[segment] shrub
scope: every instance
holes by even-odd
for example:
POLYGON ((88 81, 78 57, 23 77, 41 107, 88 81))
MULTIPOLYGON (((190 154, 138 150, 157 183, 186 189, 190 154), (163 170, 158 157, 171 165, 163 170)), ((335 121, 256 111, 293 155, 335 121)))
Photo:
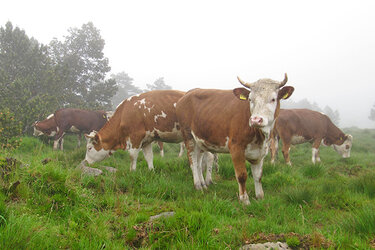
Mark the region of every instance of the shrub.
POLYGON ((6 109, 0 110, 0 149, 9 148, 7 149, 12 149, 17 148, 20 144, 21 140, 22 139, 18 137, 22 134, 22 123, 18 121, 16 121, 14 114, 10 112, 8 108, 4 108, 6 109))

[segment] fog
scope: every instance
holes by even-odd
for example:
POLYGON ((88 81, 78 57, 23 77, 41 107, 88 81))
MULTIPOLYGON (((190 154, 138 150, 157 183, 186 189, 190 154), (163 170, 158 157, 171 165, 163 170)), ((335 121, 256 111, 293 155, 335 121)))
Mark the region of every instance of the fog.
POLYGON ((287 72, 289 79, 288 84, 296 88, 291 100, 297 101, 306 98, 311 102, 316 102, 322 109, 327 105, 340 112, 340 127, 356 126, 362 128, 375 128, 375 122, 368 119, 371 109, 375 103, 375 86, 374 82, 375 62, 375 1, 194 1, 150 1, 49 1, 36 0, 32 1, 7 1, 3 3, 0 12, 0 25, 4 26, 7 21, 26 31, 27 35, 47 45, 53 38, 62 38, 71 27, 79 27, 90 21, 100 30, 102 38, 106 41, 104 52, 110 63, 112 73, 125 72, 134 79, 134 84, 143 88, 163 76, 166 83, 175 89, 186 90, 197 87, 206 88, 231 89, 240 86, 235 76, 240 76, 243 80, 251 82, 265 77, 281 81, 287 72))

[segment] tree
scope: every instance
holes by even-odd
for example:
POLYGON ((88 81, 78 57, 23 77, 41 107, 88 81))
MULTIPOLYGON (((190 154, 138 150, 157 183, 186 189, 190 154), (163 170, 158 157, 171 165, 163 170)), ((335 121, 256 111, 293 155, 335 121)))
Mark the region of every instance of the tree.
POLYGON ((11 22, 7 22, 5 26, 0 28, 0 104, 1 110, 8 108, 9 112, 13 113, 16 120, 22 122, 23 126, 23 131, 26 131, 39 115, 49 112, 51 108, 55 108, 56 99, 53 93, 55 93, 53 88, 54 74, 50 58, 49 57, 47 47, 41 44, 36 40, 27 36, 25 32, 18 27, 14 28, 11 22))
POLYGON ((165 77, 161 77, 159 78, 152 84, 146 84, 146 85, 149 91, 150 90, 167 90, 172 89, 172 87, 166 84, 165 85, 164 78, 165 77))
POLYGON ((116 80, 118 88, 118 89, 117 93, 113 96, 112 100, 113 106, 114 108, 125 99, 134 95, 138 94, 142 92, 142 90, 133 84, 133 78, 129 77, 128 73, 122 72, 121 72, 116 74, 112 74, 111 77, 116 80))
POLYGON ((340 121, 340 117, 339 112, 338 110, 334 111, 328 106, 327 105, 324 109, 324 113, 329 117, 334 124, 338 126, 340 121))
POLYGON ((60 107, 72 106, 77 107, 90 108, 103 105, 107 107, 111 107, 111 97, 115 94, 116 84, 115 80, 105 80, 105 76, 110 70, 108 58, 104 57, 103 49, 106 42, 101 38, 99 30, 94 27, 92 22, 82 25, 81 29, 73 28, 69 29, 69 35, 64 37, 66 39, 61 42, 55 39, 50 43, 50 50, 51 58, 56 68, 56 72, 59 76, 61 92, 60 107))

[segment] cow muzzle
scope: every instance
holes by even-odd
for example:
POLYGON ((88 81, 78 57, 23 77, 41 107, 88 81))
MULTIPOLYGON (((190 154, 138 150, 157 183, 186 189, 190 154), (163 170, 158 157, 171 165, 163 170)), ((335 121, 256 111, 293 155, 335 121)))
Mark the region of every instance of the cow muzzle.
POLYGON ((256 127, 261 127, 265 126, 264 119, 260 116, 251 116, 250 121, 250 125, 256 127))

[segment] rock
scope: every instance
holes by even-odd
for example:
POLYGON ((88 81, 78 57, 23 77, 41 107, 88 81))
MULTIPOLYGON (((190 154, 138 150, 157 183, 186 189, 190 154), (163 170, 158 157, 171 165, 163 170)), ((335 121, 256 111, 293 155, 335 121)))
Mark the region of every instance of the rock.
POLYGON ((78 168, 82 170, 82 174, 84 175, 91 176, 97 176, 102 174, 103 172, 102 170, 98 169, 85 166, 81 165, 80 164, 77 168, 78 168))
POLYGON ((151 216, 149 220, 151 221, 161 218, 161 217, 166 218, 171 217, 175 215, 175 212, 163 212, 163 213, 153 216, 151 216))
POLYGON ((106 166, 102 166, 104 169, 111 173, 113 173, 117 172, 117 169, 112 167, 106 166))
POLYGON ((257 250, 274 249, 281 249, 279 250, 287 249, 291 249, 286 243, 280 242, 265 242, 267 243, 262 243, 252 244, 246 245, 240 248, 240 250, 257 250))

